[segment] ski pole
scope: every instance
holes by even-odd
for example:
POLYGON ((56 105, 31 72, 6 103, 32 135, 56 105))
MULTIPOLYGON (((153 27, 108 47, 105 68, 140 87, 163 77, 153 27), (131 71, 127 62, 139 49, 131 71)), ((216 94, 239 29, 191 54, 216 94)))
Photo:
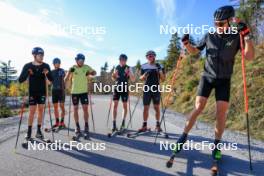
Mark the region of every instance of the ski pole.
POLYGON ((93 130, 95 133, 95 128, 94 117, 93 113, 92 102, 91 95, 92 94, 88 93, 89 94, 90 106, 91 114, 93 126, 93 130))
POLYGON ((247 88, 246 77, 245 64, 244 51, 243 38, 241 33, 240 36, 240 40, 241 54, 242 58, 241 62, 242 68, 243 86, 244 94, 244 103, 245 113, 247 125, 247 138, 248 146, 249 162, 249 167, 252 172, 253 168, 252 165, 251 152, 250 135, 250 131, 248 110, 248 103, 247 88))
POLYGON ((44 124, 43 126, 45 120, 46 108, 46 103, 45 101, 44 108, 43 116, 42 123, 42 130, 43 128, 44 124))
POLYGON ((26 98, 26 96, 23 97, 21 108, 20 111, 20 118, 18 126, 17 136, 16 139, 15 148, 14 148, 16 152, 17 146, 17 145, 20 133, 20 129, 23 117, 24 110, 26 98))
POLYGON ((69 108, 68 121, 68 133, 67 133, 69 137, 70 125, 71 111, 71 100, 72 102, 71 98, 72 99, 70 94, 69 99, 69 108))
MULTIPOLYGON (((131 106, 130 97, 129 95, 128 103, 129 113, 130 117, 129 121, 131 122, 132 115, 131 110, 131 106)), ((132 122, 131 124, 131 129, 132 127, 132 122)))
MULTIPOLYGON (((45 74, 46 82, 46 96, 48 104, 48 110, 50 119, 50 123, 51 129, 52 129, 53 126, 52 121, 51 109, 50 105, 49 96, 48 84, 47 80, 48 80, 46 75, 45 74)), ((54 133, 53 130, 52 130, 51 131, 52 135, 53 143, 55 141, 54 137, 54 133)))
MULTIPOLYGON (((164 114, 163 119, 161 119, 161 124, 163 120, 164 128, 165 134, 167 132, 166 127, 165 116, 164 114)), ((165 113, 165 112, 167 108, 165 110, 163 103, 162 97, 161 95, 161 100, 163 112, 165 113)))
POLYGON ((132 122, 133 116, 135 112, 137 106, 141 97, 142 96, 139 96, 135 105, 132 112, 131 118, 128 123, 127 125, 127 129, 128 128, 130 124, 132 128, 132 122))
MULTIPOLYGON (((160 122, 161 125, 163 121, 164 127, 164 129, 165 133, 164 131, 165 135, 167 133, 165 119, 165 113, 167 109, 167 107, 164 107, 162 97, 161 97, 162 111, 162 116, 160 122)), ((155 137, 154 145, 155 144, 156 144, 159 132, 157 130, 155 137)))
MULTIPOLYGON (((171 99, 172 92, 172 91, 165 97, 165 101, 163 105, 162 96, 161 98, 163 111, 162 113, 162 117, 160 123, 161 124, 164 120, 164 128, 165 128, 164 130, 166 131, 165 118, 165 114, 167 109, 169 105, 169 102, 168 104, 170 97, 171 99)), ((173 73, 173 75, 170 81, 170 84, 168 85, 174 85, 176 80, 176 78, 180 64, 181 61, 183 57, 182 56, 182 51, 177 61, 176 67, 173 73)), ((157 130, 154 143, 155 145, 156 143, 159 132, 157 130)))
POLYGON ((106 127, 107 126, 108 128, 110 114, 111 113, 112 103, 112 98, 110 96, 110 102, 108 114, 106 127))

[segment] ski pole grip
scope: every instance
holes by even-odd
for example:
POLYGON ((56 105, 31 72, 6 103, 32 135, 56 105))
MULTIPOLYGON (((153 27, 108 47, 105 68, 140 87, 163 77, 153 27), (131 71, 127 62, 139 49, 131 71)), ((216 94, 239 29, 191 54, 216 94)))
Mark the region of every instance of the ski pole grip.
POLYGON ((243 37, 241 33, 240 35, 240 39, 241 55, 242 60, 241 58, 242 71, 243 83, 244 96, 244 100, 245 112, 248 113, 248 102, 247 89, 246 76, 245 65, 244 50, 243 41, 243 37))

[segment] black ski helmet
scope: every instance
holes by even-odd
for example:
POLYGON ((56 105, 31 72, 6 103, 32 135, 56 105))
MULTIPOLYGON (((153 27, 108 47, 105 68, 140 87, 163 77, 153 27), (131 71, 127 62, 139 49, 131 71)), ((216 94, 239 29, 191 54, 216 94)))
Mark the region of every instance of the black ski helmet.
POLYGON ((119 56, 119 60, 123 60, 127 61, 128 58, 126 54, 122 54, 119 56))
POLYGON ((60 64, 61 62, 59 58, 54 58, 53 60, 53 64, 60 64))
POLYGON ((34 55, 43 54, 44 56, 44 50, 40 47, 34 47, 32 50, 32 55, 34 55))
POLYGON ((235 16, 235 11, 233 7, 231 6, 225 6, 218 8, 214 13, 214 20, 216 21, 220 21, 228 19, 235 16))
POLYGON ((157 56, 156 55, 155 51, 151 50, 149 50, 146 54, 146 56, 151 55, 157 56))
POLYGON ((81 60, 85 61, 83 60, 85 60, 85 56, 81 53, 80 53, 76 55, 75 59, 76 61, 81 60))

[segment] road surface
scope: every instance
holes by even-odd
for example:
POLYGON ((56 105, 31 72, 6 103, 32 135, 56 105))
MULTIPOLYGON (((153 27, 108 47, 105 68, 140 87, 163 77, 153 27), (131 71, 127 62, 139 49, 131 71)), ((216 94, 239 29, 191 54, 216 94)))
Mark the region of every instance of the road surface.
MULTIPOLYGON (((105 150, 78 150, 76 147, 71 150, 30 150, 23 149, 20 145, 24 137, 26 130, 26 116, 23 121, 19 143, 15 154, 14 147, 18 121, 19 117, 13 117, 5 119, 0 119, 0 175, 11 176, 29 176, 33 175, 42 176, 57 176, 61 175, 66 176, 80 176, 84 175, 99 176, 117 176, 121 175, 134 176, 159 176, 182 175, 210 175, 211 160, 211 152, 207 149, 201 151, 195 150, 183 151, 177 155, 173 168, 167 169, 165 164, 172 152, 165 150, 160 150, 160 142, 174 142, 178 138, 182 131, 184 125, 185 117, 180 114, 168 111, 166 115, 166 127, 171 139, 159 138, 158 143, 154 146, 154 133, 147 134, 134 139, 127 138, 126 136, 118 136, 110 139, 106 135, 109 131, 111 120, 107 128, 106 122, 110 98, 109 96, 93 96, 93 110, 95 121, 95 133, 92 129, 92 124, 90 120, 91 141, 80 139, 82 144, 88 143, 96 148, 96 144, 105 146, 105 150)), ((247 146, 247 139, 245 135, 237 132, 226 131, 224 136, 223 141, 227 143, 232 143, 237 142, 238 150, 234 151, 223 151, 223 156, 220 167, 220 175, 263 175, 264 161, 264 143, 256 140, 252 141, 253 172, 249 173, 247 146)), ((213 142, 213 126, 199 122, 189 135, 189 140, 193 140, 195 144, 204 141, 213 142)), ((140 100, 133 117, 132 131, 137 129, 141 126, 142 120, 142 104, 140 100)), ((55 139, 58 140, 63 144, 69 143, 69 138, 67 135, 67 130, 63 130, 55 134, 55 139)), ((153 129, 155 125, 154 114, 151 110, 149 122, 149 126, 153 129)), ((46 110, 45 122, 45 126, 49 128, 49 117, 46 110)), ((73 135, 74 126, 73 119, 71 119, 70 131, 70 135, 73 135)), ((135 106, 136 99, 134 96, 131 101, 131 110, 135 106)), ((69 97, 66 98, 66 110, 68 107, 69 101, 69 97)), ((51 138, 51 133, 45 133, 45 137, 51 138)), ((68 119, 68 113, 65 120, 67 125, 68 119)), ((83 122, 81 117, 81 127, 83 127, 83 122)), ((122 111, 119 107, 119 115, 122 111)), ((121 123, 119 117, 118 125, 121 123)), ((33 134, 36 133, 34 128, 33 134)))

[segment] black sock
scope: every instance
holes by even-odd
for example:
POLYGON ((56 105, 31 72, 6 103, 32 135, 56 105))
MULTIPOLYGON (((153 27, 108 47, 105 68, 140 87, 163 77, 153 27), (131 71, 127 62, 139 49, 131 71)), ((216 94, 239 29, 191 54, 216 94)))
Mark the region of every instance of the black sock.
POLYGON ((56 124, 60 123, 59 122, 59 118, 56 118, 56 124))
POLYGON ((89 131, 89 126, 88 122, 85 122, 85 124, 84 131, 87 132, 89 131))
MULTIPOLYGON (((216 145, 220 143, 220 140, 216 139, 214 141, 215 148, 216 147, 218 146, 216 145)), ((218 148, 216 148, 216 149, 217 149, 218 148)))
POLYGON ((79 122, 76 122, 76 127, 79 131, 80 129, 80 127, 79 122))
POLYGON ((156 126, 159 127, 160 127, 160 122, 158 121, 156 121, 156 126))
POLYGON ((116 121, 114 119, 113 124, 113 128, 116 128, 116 121))
POLYGON ((185 143, 187 139, 188 134, 187 133, 183 133, 178 140, 177 143, 185 143))
POLYGON ((123 119, 122 122, 122 126, 126 125, 125 124, 125 119, 123 119))
POLYGON ((143 123, 143 127, 147 127, 147 122, 144 121, 143 123))
POLYGON ((41 131, 41 125, 38 124, 37 127, 37 131, 41 131))
POLYGON ((27 136, 30 137, 31 137, 32 130, 32 126, 28 126, 27 136))
POLYGON ((64 117, 61 117, 61 118, 60 122, 63 123, 64 121, 64 117))

